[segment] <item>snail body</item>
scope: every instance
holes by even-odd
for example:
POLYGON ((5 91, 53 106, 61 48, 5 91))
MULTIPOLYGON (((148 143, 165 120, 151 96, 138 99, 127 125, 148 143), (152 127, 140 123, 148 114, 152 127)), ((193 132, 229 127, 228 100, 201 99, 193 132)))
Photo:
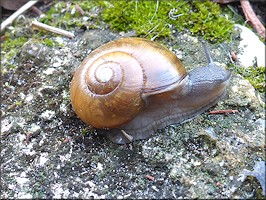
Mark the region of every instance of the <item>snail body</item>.
POLYGON ((140 38, 123 38, 108 43, 92 51, 84 60, 76 71, 71 83, 70 96, 72 105, 77 115, 86 123, 96 128, 105 129, 106 135, 113 141, 120 144, 131 142, 133 140, 144 139, 148 137, 155 131, 171 124, 178 124, 203 112, 215 104, 224 96, 226 85, 230 77, 230 73, 214 64, 205 45, 204 47, 207 57, 209 65, 204 67, 200 67, 187 73, 183 65, 172 51, 155 42, 140 38))

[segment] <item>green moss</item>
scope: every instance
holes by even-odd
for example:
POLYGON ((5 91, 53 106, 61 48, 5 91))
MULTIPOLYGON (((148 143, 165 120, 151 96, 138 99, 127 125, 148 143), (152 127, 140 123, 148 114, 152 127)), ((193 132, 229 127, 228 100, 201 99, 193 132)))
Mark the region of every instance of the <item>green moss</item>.
POLYGON ((33 38, 34 40, 34 42, 45 45, 46 46, 52 47, 57 46, 61 46, 56 41, 49 38, 44 38, 40 36, 35 37, 33 38))
POLYGON ((17 101, 15 104, 18 106, 22 106, 22 102, 21 101, 17 101))
POLYGON ((12 52, 9 51, 14 50, 21 47, 28 39, 25 37, 18 37, 14 38, 7 36, 8 37, 7 41, 6 39, 2 45, 2 52, 4 52, 4 55, 7 51, 10 55, 10 56, 14 56, 15 54, 16 53, 12 52))
POLYGON ((43 40, 46 45, 51 47, 55 45, 54 44, 53 40, 46 38, 43 40))
MULTIPOLYGON (((94 3, 89 2, 85 1, 79 2, 81 1, 74 1, 68 5, 72 5, 67 10, 67 2, 55 2, 55 5, 48 10, 43 17, 39 18, 39 21, 50 25, 55 27, 62 28, 68 30, 72 27, 73 28, 84 26, 88 22, 85 20, 83 20, 82 15, 77 11, 75 11, 75 5, 78 4, 85 12, 84 16, 87 16, 90 20, 89 10, 85 8, 93 7, 94 3)), ((5 62, 1 64, 8 67, 12 65, 15 58, 19 52, 23 44, 28 41, 28 38, 37 42, 45 45, 51 47, 60 45, 56 42, 54 40, 50 39, 51 35, 57 35, 49 32, 38 31, 37 34, 29 34, 23 30, 24 26, 19 23, 14 25, 14 30, 11 32, 5 32, 5 37, 7 38, 2 44, 2 50, 1 52, 2 58, 5 62)))
POLYGON ((67 30, 76 29, 77 27, 80 28, 84 26, 88 26, 88 22, 92 20, 92 18, 97 17, 92 14, 93 13, 91 9, 95 8, 95 2, 93 1, 75 1, 67 2, 59 1, 61 2, 56 2, 54 6, 52 6, 46 13, 45 11, 45 15, 41 17, 38 21, 59 28, 67 30), (76 5, 80 6, 84 12, 84 16, 77 10, 76 5))
POLYGON ((87 128, 83 128, 82 130, 81 128, 81 134, 84 136, 86 136, 88 133, 89 132, 87 128))
MULTIPOLYGON (((41 17, 37 20, 46 24, 66 30, 76 30, 83 27, 91 28, 95 28, 100 21, 103 20, 108 23, 111 29, 119 31, 124 31, 135 30, 139 36, 145 36, 149 38, 169 36, 172 29, 179 31, 186 29, 190 30, 192 34, 203 37, 207 40, 219 42, 228 39, 233 26, 231 21, 227 20, 221 13, 220 5, 207 1, 193 1, 181 0, 177 1, 173 0, 163 1, 124 0, 116 1, 71 1, 71 3, 61 1, 55 2, 53 6, 41 17), (77 4, 84 10, 84 16, 75 8, 77 4)), ((17 23, 13 32, 5 32, 6 39, 2 44, 2 64, 7 69, 14 64, 14 59, 20 51, 20 47, 30 38, 50 47, 59 45, 49 37, 56 34, 40 31, 35 34, 30 35, 26 32, 22 32, 24 25, 17 23)))
POLYGON ((266 70, 265 72, 265 67, 253 67, 251 66, 247 68, 236 66, 231 66, 234 70, 248 80, 253 86, 255 88, 260 92, 263 93, 265 92, 265 81, 266 75, 265 77, 266 70))
POLYGON ((24 44, 24 43, 28 41, 29 40, 25 37, 16 37, 14 38, 7 34, 6 35, 7 39, 1 44, 2 49, 1 52, 2 60, 1 58, 1 63, 3 67, 2 70, 2 72, 6 72, 7 70, 12 69, 14 68, 14 64, 13 62, 17 54, 19 53, 20 49, 24 44))
POLYGON ((230 39, 230 33, 233 29, 233 23, 227 19, 222 13, 219 4, 208 1, 199 1, 193 0, 189 1, 185 0, 169 0, 165 1, 161 0, 155 1, 133 0, 112 0, 110 1, 85 1, 57 2, 38 20, 40 22, 66 30, 76 30, 83 27, 90 28, 95 28, 102 19, 109 24, 110 28, 117 31, 124 31, 135 30, 139 36, 145 36, 149 38, 169 36, 172 28, 181 31, 187 28, 193 35, 200 36, 207 40, 218 42, 230 39), (76 5, 80 6, 84 12, 84 16, 77 10, 76 5))
POLYGON ((221 41, 229 39, 230 33, 233 29, 233 23, 225 18, 227 17, 222 15, 221 10, 218 4, 208 1, 190 1, 184 0, 176 1, 172 0, 164 1, 138 1, 134 0, 128 1, 124 0, 118 1, 104 1, 99 4, 103 7, 101 17, 102 15, 103 20, 109 23, 111 28, 115 30, 121 31, 136 30, 138 35, 145 35, 150 38, 163 36, 167 36, 171 33, 170 27, 173 26, 180 31, 184 29, 190 30, 192 34, 200 36, 207 40, 214 41, 221 41))
POLYGON ((189 20, 189 24, 191 24, 190 28, 189 28, 193 34, 198 34, 203 36, 203 38, 212 40, 216 41, 217 40, 221 40, 224 38, 229 39, 230 33, 233 27, 233 23, 229 21, 223 16, 221 16, 221 11, 219 5, 208 1, 207 2, 195 1, 194 4, 194 8, 188 19, 189 20))
MULTIPOLYGON (((16 67, 14 64, 14 60, 19 53, 21 49, 21 48, 28 40, 28 38, 24 36, 19 37, 15 37, 12 35, 5 34, 8 39, 6 39, 2 44, 2 49, 1 54, 2 58, 1 63, 3 65, 2 72, 5 73, 6 73, 6 71, 16 68, 16 67)), ((52 46, 58 45, 57 42, 54 41, 48 38, 43 38, 38 34, 33 36, 32 36, 31 40, 33 40, 37 43, 39 43, 43 44, 47 46, 54 47, 52 46)))
MULTIPOLYGON (((2 54, 2 59, 5 60, 6 59, 8 61, 12 61, 15 57, 17 55, 18 49, 14 48, 12 49, 9 50, 11 51, 5 51, 5 50, 1 52, 2 54)), ((12 65, 11 62, 10 64, 12 65)), ((3 46, 5 46, 4 44, 3 46)), ((6 48, 8 48, 7 46, 6 48)))

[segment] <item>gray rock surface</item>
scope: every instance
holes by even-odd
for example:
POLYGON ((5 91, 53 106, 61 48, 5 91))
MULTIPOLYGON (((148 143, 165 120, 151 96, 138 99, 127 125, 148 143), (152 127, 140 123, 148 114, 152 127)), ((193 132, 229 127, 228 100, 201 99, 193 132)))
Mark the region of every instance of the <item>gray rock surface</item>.
MULTIPOLYGON (((226 98, 209 110, 228 109, 236 109, 238 113, 211 115, 208 111, 190 121, 177 126, 172 125, 160 131, 147 140, 138 141, 128 145, 117 145, 112 143, 95 130, 90 130, 75 114, 72 109, 69 98, 69 86, 73 72, 90 51, 100 45, 123 35, 119 35, 102 30, 100 31, 88 31, 73 40, 64 39, 61 47, 48 47, 29 40, 24 46, 15 61, 17 68, 13 70, 8 70, 3 76, 2 99, 1 141, 1 198, 153 198, 240 198, 261 197, 262 189, 259 182, 254 179, 240 179, 241 172, 245 169, 252 171, 257 161, 265 162, 265 139, 263 123, 265 120, 263 103, 250 83, 237 74, 233 74, 228 90, 226 98)), ((179 35, 175 34, 165 44, 174 51, 178 53, 188 70, 207 63, 202 46, 198 41, 187 34, 179 35)), ((219 46, 209 45, 216 61, 225 66, 229 60, 219 46)))
POLYGON ((261 41, 259 39, 257 35, 251 30, 244 26, 237 24, 236 23, 235 28, 241 31, 240 35, 241 39, 240 43, 238 47, 241 51, 237 56, 241 65, 241 66, 245 67, 254 66, 265 67, 266 62, 265 59, 265 44, 261 41))

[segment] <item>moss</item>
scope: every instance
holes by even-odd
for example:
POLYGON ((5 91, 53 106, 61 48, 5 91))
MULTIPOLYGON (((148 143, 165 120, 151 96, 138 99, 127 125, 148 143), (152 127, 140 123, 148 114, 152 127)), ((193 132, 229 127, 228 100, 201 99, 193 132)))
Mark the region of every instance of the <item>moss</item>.
POLYGON ((179 31, 186 29, 190 30, 192 34, 201 36, 205 39, 218 42, 230 39, 230 33, 233 29, 233 22, 227 20, 225 16, 222 15, 219 5, 215 3, 207 1, 190 1, 184 0, 176 1, 172 0, 164 1, 140 1, 132 0, 130 1, 123 0, 119 1, 104 1, 98 4, 103 7, 101 17, 102 15, 103 20, 109 23, 111 28, 118 31, 128 31, 129 29, 136 30, 137 34, 146 36, 149 38, 155 37, 168 36, 171 31, 170 27, 174 26, 179 31))
POLYGON ((9 37, 5 42, 5 45, 2 46, 3 49, 2 49, 5 53, 5 51, 9 51, 16 48, 21 47, 28 39, 24 37, 20 37, 14 38, 9 37))
POLYGON ((82 130, 81 128, 81 135, 86 136, 88 133, 89 132, 87 128, 83 128, 82 130))
POLYGON ((5 35, 7 39, 1 44, 2 49, 1 50, 1 57, 2 55, 1 63, 2 67, 3 65, 1 72, 4 74, 8 71, 16 68, 16 65, 14 65, 14 60, 19 52, 24 43, 28 41, 28 38, 21 36, 23 37, 15 37, 11 36, 8 34, 5 35))
POLYGON ((43 40, 46 45, 51 47, 54 46, 54 41, 48 38, 46 38, 43 40))
POLYGON ((34 36, 32 40, 34 40, 33 43, 37 43, 42 44, 49 47, 59 46, 63 46, 59 44, 59 43, 52 39, 46 37, 40 36, 34 36))
MULTIPOLYGON (((97 23, 102 19, 110 25, 111 29, 119 31, 124 31, 135 30, 139 36, 147 36, 148 38, 169 36, 171 32, 171 27, 180 31, 184 29, 190 30, 192 34, 201 36, 206 39, 213 41, 220 41, 229 39, 229 35, 232 28, 232 22, 228 20, 222 15, 219 5, 208 1, 203 2, 182 0, 178 1, 171 0, 165 1, 140 1, 135 0, 125 1, 127 0, 113 1, 72 1, 72 3, 60 1, 55 3, 38 21, 49 25, 67 30, 76 30, 83 27, 92 28, 97 27, 97 23), (75 8, 77 4, 84 10, 84 16, 75 8)), ((19 23, 13 33, 6 33, 7 40, 3 43, 2 50, 3 58, 10 61, 16 56, 21 46, 32 36, 25 33, 21 34, 18 27, 23 28, 19 23)), ((42 38, 41 43, 51 47, 57 45, 48 37, 55 34, 39 32, 38 34, 34 34, 33 38, 42 38)))
POLYGON ((22 102, 21 101, 17 101, 15 104, 18 106, 22 106, 22 102))
POLYGON ((45 11, 45 15, 41 17, 38 21, 49 25, 68 30, 84 27, 82 26, 88 26, 88 21, 92 21, 92 18, 96 17, 97 15, 94 16, 92 13, 94 12, 90 9, 92 9, 96 6, 94 1, 75 1, 67 2, 59 1, 61 2, 56 2, 54 6, 52 6, 46 13, 45 11), (77 11, 76 5, 80 6, 84 12, 83 16, 78 10, 77 11))
POLYGON ((244 68, 243 67, 240 73, 243 76, 248 80, 249 80, 252 85, 259 91, 263 93, 265 92, 265 67, 259 67, 253 68, 255 67, 250 67, 246 69, 244 68))
POLYGON ((190 24, 193 25, 189 28, 193 34, 198 34, 203 36, 203 38, 213 40, 221 40, 225 38, 229 39, 230 33, 233 28, 233 23, 227 20, 226 20, 225 16, 221 16, 221 11, 219 5, 208 1, 207 2, 195 1, 194 3, 194 7, 193 11, 188 19, 190 24))
POLYGON ((265 67, 253 67, 251 66, 247 68, 237 66, 233 65, 229 66, 235 71, 241 75, 249 81, 253 86, 255 88, 260 92, 263 93, 265 92, 265 81, 266 75, 265 77, 266 70, 265 72, 265 67))
POLYGON ((10 70, 14 69, 18 66, 15 65, 15 59, 18 55, 20 52, 23 45, 29 40, 30 40, 36 43, 45 45, 51 47, 58 46, 62 46, 62 44, 60 44, 54 40, 49 38, 50 34, 44 36, 44 34, 43 33, 39 33, 29 36, 32 38, 28 38, 28 37, 25 32, 20 34, 23 35, 19 37, 15 35, 19 32, 19 28, 17 29, 13 29, 16 30, 12 33, 5 33, 5 37, 8 38, 0 45, 2 45, 2 49, 1 54, 2 58, 1 63, 3 67, 1 71, 2 71, 3 74, 10 70))

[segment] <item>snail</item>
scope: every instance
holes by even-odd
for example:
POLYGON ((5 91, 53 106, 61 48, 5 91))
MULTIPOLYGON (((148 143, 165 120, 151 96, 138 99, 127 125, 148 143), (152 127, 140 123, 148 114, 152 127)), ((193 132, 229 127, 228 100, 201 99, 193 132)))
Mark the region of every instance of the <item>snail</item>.
POLYGON ((141 38, 130 37, 132 38, 122 38, 108 43, 94 50, 85 58, 76 71, 71 82, 70 95, 72 105, 74 110, 81 120, 95 128, 99 129, 103 129, 107 136, 114 142, 120 144, 128 143, 135 140, 146 139, 154 132, 167 126, 173 124, 179 124, 200 114, 217 103, 225 94, 225 90, 231 76, 230 72, 214 64, 212 59, 205 44, 203 43, 208 62, 208 66, 199 67, 188 73, 181 62, 174 53, 158 43, 141 38))

